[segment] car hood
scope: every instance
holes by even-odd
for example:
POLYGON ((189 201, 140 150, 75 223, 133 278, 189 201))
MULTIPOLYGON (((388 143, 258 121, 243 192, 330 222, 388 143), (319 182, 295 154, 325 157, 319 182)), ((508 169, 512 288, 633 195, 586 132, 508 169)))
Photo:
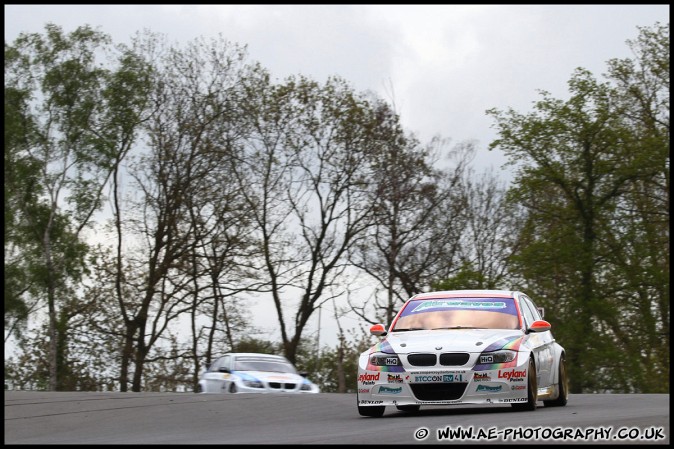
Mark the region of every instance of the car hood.
POLYGON ((517 330, 483 329, 453 329, 451 330, 425 330, 389 333, 384 341, 377 345, 382 352, 394 352, 400 354, 441 350, 445 352, 480 352, 502 340, 504 344, 516 338, 524 336, 522 332, 517 330))
POLYGON ((292 383, 300 384, 304 382, 306 379, 298 374, 288 373, 275 372, 261 371, 235 371, 232 373, 238 375, 245 379, 245 378, 249 376, 262 381, 269 382, 292 383))

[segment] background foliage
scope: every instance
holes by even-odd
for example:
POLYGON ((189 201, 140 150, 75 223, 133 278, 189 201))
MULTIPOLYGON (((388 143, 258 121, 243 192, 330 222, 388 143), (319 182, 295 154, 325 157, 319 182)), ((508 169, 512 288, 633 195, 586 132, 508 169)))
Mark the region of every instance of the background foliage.
POLYGON ((633 58, 609 60, 601 79, 581 67, 570 76, 567 98, 554 98, 543 90, 530 111, 490 110, 499 136, 489 147, 505 150, 514 175, 507 185, 490 173, 476 173, 472 165, 476 150, 471 141, 454 144, 440 136, 424 143, 403 128, 393 106, 369 92, 358 92, 338 76, 320 83, 300 75, 274 82, 261 64, 249 60, 244 47, 221 39, 199 39, 179 47, 150 32, 139 33, 127 47, 84 25, 69 35, 49 24, 43 34, 25 34, 5 46, 5 340, 16 338, 17 351, 5 360, 5 387, 49 390, 194 391, 201 371, 218 356, 229 351, 283 353, 327 392, 354 391, 358 355, 376 341, 363 330, 371 323, 388 323, 409 296, 430 289, 515 289, 527 292, 545 311, 559 342, 566 348, 572 392, 669 392, 669 24, 640 28, 636 39, 628 42, 633 58), (242 304, 253 295, 272 298, 282 341, 271 341, 255 329, 242 304), (340 325, 337 346, 319 348, 306 328, 310 317, 330 309, 340 325), (343 330, 340 319, 347 311, 361 317, 364 328, 343 330))

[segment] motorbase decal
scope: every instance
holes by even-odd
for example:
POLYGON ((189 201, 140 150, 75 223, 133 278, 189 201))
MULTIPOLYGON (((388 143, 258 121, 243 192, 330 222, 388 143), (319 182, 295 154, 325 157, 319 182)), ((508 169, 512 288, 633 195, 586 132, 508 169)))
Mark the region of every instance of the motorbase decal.
POLYGON ((379 388, 378 393, 381 394, 398 394, 402 393, 403 388, 401 387, 391 387, 383 385, 382 384, 379 388))
POLYGON ((485 392, 490 393, 499 392, 503 390, 503 386, 501 385, 487 385, 481 384, 477 386, 476 391, 477 392, 485 392))

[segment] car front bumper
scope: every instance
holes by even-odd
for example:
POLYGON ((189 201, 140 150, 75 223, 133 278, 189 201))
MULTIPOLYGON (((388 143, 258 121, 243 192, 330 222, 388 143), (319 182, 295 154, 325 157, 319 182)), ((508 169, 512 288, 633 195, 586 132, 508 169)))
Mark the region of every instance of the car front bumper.
POLYGON ((435 367, 424 369, 415 368, 398 372, 372 371, 359 367, 357 393, 359 406, 404 405, 439 405, 462 404, 499 404, 527 402, 528 357, 520 365, 497 369, 475 371, 471 368, 459 369, 439 369, 435 367))

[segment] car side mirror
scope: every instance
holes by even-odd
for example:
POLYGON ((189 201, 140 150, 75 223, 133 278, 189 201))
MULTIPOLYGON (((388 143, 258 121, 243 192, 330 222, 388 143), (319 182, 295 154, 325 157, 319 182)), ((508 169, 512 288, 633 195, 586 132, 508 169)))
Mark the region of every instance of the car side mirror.
POLYGON ((309 373, 305 371, 300 371, 302 372, 297 373, 304 378, 308 378, 307 377, 309 373))
POLYGON ((544 320, 537 320, 536 322, 535 320, 527 330, 527 334, 531 332, 542 332, 549 331, 551 328, 551 324, 548 322, 544 320))
POLYGON ((383 336, 387 334, 386 330, 382 324, 374 324, 370 329, 370 334, 376 336, 383 336))
POLYGON ((218 371, 224 373, 230 373, 230 370, 228 368, 224 367, 220 367, 219 369, 218 367, 218 371))

